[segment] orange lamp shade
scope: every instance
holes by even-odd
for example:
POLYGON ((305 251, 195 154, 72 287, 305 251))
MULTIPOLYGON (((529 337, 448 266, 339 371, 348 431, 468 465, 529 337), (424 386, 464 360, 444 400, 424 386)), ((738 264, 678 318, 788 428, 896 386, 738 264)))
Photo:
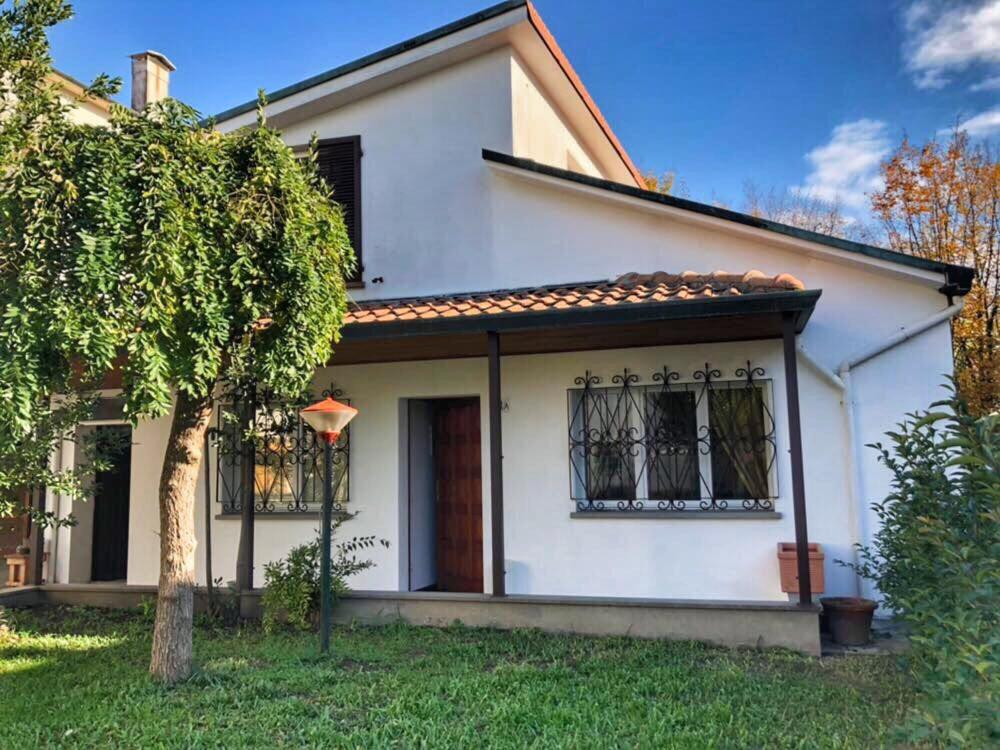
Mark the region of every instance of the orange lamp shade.
POLYGON ((358 413, 357 409, 328 397, 301 410, 300 415, 317 434, 322 436, 331 444, 336 441, 342 431, 346 426, 358 413))

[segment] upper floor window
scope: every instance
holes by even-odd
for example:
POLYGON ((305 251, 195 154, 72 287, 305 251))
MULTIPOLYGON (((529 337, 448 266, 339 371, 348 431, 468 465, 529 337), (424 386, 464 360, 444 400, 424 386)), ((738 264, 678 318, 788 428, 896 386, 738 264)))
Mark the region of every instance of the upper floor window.
POLYGON ((581 388, 569 390, 569 437, 572 497, 580 510, 727 510, 771 510, 776 497, 775 460, 775 428, 772 414, 770 381, 763 379, 765 372, 749 363, 735 371, 735 380, 723 380, 721 371, 707 367, 693 374, 691 382, 680 382, 680 375, 665 368, 653 376, 653 384, 640 385, 638 376, 628 371, 613 377, 610 388, 601 386, 601 379, 589 373, 576 379, 581 388))
POLYGON ((342 206, 348 234, 357 259, 357 266, 354 276, 348 281, 358 281, 362 280, 363 264, 361 222, 361 140, 359 135, 320 140, 318 144, 317 165, 320 174, 333 190, 335 201, 342 206))

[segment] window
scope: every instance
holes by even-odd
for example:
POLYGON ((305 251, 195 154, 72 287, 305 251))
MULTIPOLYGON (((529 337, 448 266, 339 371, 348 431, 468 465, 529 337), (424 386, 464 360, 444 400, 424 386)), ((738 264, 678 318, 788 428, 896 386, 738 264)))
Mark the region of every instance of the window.
POLYGON ((766 410, 762 386, 747 388, 727 388, 709 392, 709 430, 714 448, 711 452, 711 465, 714 497, 724 499, 738 499, 768 496, 768 462, 765 418, 766 410))
POLYGON ((602 387, 600 378, 587 373, 569 393, 569 419, 571 494, 579 510, 771 510, 776 496, 774 426, 770 405, 770 382, 762 379, 765 371, 749 365, 736 369, 736 380, 721 380, 721 373, 707 366, 688 382, 679 382, 679 374, 665 369, 654 376, 652 385, 640 385, 638 376, 629 372, 613 377, 611 387, 602 387))
POLYGON ((647 458, 649 466, 649 499, 674 501, 679 500, 692 500, 700 498, 697 411, 695 393, 684 390, 675 392, 655 392, 646 394, 646 433, 651 436, 649 453, 647 458))
POLYGON ((359 282, 362 278, 363 266, 361 222, 361 158, 362 154, 360 136, 345 137, 320 140, 318 144, 317 167, 320 174, 333 190, 335 200, 343 209, 348 235, 357 259, 357 268, 354 276, 349 281, 359 282))
POLYGON ((635 485, 634 466, 630 458, 627 436, 630 430, 630 410, 619 407, 621 391, 613 389, 609 398, 595 398, 587 391, 571 391, 571 446, 575 487, 581 496, 599 498, 634 499, 635 485))
MULTIPOLYGON (((217 458, 216 496, 224 514, 239 514, 243 503, 248 453, 253 453, 252 484, 255 511, 259 513, 320 511, 322 507, 324 484, 324 444, 316 439, 312 429, 300 419, 298 412, 303 404, 257 404, 254 409, 253 442, 246 442, 243 437, 245 430, 238 417, 240 408, 232 406, 220 410, 218 426, 212 432, 217 458)), ((335 510, 344 508, 349 499, 350 428, 347 427, 333 447, 333 481, 335 510)))

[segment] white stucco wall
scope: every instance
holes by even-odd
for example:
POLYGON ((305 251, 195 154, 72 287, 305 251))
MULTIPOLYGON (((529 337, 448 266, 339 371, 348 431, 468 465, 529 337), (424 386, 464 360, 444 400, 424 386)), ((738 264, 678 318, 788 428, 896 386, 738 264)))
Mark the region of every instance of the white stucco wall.
POLYGON ((481 149, 486 148, 511 151, 510 53, 502 49, 466 63, 446 69, 310 119, 284 130, 285 140, 292 145, 306 144, 314 131, 321 138, 361 134, 362 152, 362 242, 367 288, 353 292, 358 298, 393 296, 413 290, 436 291, 443 276, 453 270, 440 267, 445 246, 456 249, 446 259, 460 275, 474 275, 483 249, 492 246, 488 176, 482 168, 481 149), (375 277, 384 277, 383 284, 370 284, 375 277))
MULTIPOLYGON (((511 357, 503 359, 503 396, 510 406, 503 416, 507 586, 510 593, 782 600, 775 555, 776 543, 794 540, 783 367, 779 342, 769 341, 511 357), (569 485, 567 391, 587 368, 606 380, 626 366, 648 382, 651 374, 666 364, 688 376, 708 361, 728 378, 749 359, 766 370, 772 386, 777 445, 778 520, 687 520, 573 519, 569 485)), ((316 385, 336 383, 362 412, 352 426, 350 508, 360 514, 341 529, 345 536, 372 534, 390 540, 391 548, 371 551, 378 567, 359 576, 354 585, 360 589, 406 590, 406 544, 405 461, 401 460, 401 400, 478 395, 482 405, 485 584, 490 589, 490 536, 486 360, 466 360, 329 368, 317 374, 316 385)), ((810 539, 825 546, 827 592, 852 593, 852 576, 832 560, 849 559, 853 533, 838 391, 804 365, 800 369, 810 539)), ((129 584, 151 584, 156 582, 158 566, 155 486, 168 426, 165 419, 141 424, 134 435, 129 584), (137 470, 141 460, 150 470, 137 470)), ((317 521, 273 519, 257 516, 254 576, 261 583, 263 563, 281 556, 291 545, 309 540, 317 532, 317 521)), ((240 520, 215 518, 217 506, 213 510, 214 575, 234 579, 240 520)), ((195 522, 203 539, 204 494, 201 482, 195 522)), ((204 551, 198 547, 197 578, 204 583, 204 551)))
MULTIPOLYGON (((860 466, 862 493, 860 500, 860 536, 869 545, 878 527, 878 521, 870 503, 883 500, 890 491, 891 473, 876 460, 877 452, 867 445, 880 442, 889 445, 885 432, 895 427, 908 413, 925 410, 935 401, 945 397, 944 382, 953 371, 950 325, 944 323, 863 364, 852 372, 853 391, 857 421, 859 451, 863 457, 860 466)), ((869 581, 863 581, 864 596, 877 598, 878 594, 869 581)))
POLYGON ((542 89, 540 84, 518 56, 514 55, 511 60, 511 80, 513 123, 513 155, 534 160, 541 163, 599 177, 604 176, 565 118, 542 89))
MULTIPOLYGON (((406 589, 405 505, 400 505, 400 446, 406 443, 400 439, 400 399, 478 396, 485 405, 486 377, 485 362, 470 359, 450 362, 446 368, 435 362, 414 363, 403 367, 390 365, 329 368, 317 372, 316 383, 321 389, 334 381, 365 416, 352 424, 350 476, 351 488, 350 510, 360 513, 342 529, 345 536, 374 534, 391 542, 388 550, 378 547, 370 553, 377 567, 360 575, 353 583, 358 588, 389 590, 406 589)), ((141 422, 134 434, 128 582, 132 584, 154 584, 158 576, 158 518, 156 489, 170 423, 166 418, 141 422)), ((268 518, 260 514, 255 533, 255 583, 263 583, 263 564, 281 557, 291 546, 312 540, 320 527, 315 519, 293 520, 268 518)), ((227 581, 234 579, 240 524, 239 517, 217 518, 221 508, 213 506, 213 575, 227 581)), ((198 485, 195 518, 199 539, 204 539, 204 479, 198 485)), ((198 582, 205 583, 204 547, 200 546, 197 555, 198 582)), ((489 504, 484 507, 485 549, 489 549, 489 504)), ((482 433, 488 434, 488 415, 482 410, 482 433)), ((483 476, 484 497, 489 497, 489 474, 483 476)), ((483 461, 486 466, 489 445, 483 441, 483 461)), ((484 576, 489 580, 491 568, 488 559, 484 576)), ((213 462, 212 481, 214 495, 216 479, 213 462)))
MULTIPOLYGON (((504 415, 506 541, 510 592, 523 593, 781 599, 773 552, 777 542, 794 540, 790 507, 783 378, 779 348, 776 341, 504 358, 504 395, 511 407, 504 415), (773 379, 779 444, 780 521, 732 521, 570 520, 566 438, 566 390, 586 368, 608 377, 625 365, 646 377, 664 364, 688 372, 708 361, 730 373, 748 358, 761 363, 773 379)), ((519 221, 499 222, 495 233, 507 239, 511 264, 490 268, 497 285, 518 285, 553 277, 563 262, 582 278, 606 277, 631 268, 759 268, 772 273, 788 271, 825 292, 802 339, 814 356, 830 367, 945 306, 945 298, 933 290, 905 281, 640 214, 606 211, 601 205, 574 206, 574 200, 513 192, 498 198, 508 211, 531 215, 536 252, 530 258, 517 256, 529 238, 519 221), (627 252, 608 257, 606 248, 613 235, 627 252), (561 255, 566 244, 575 250, 573 263, 561 255)), ((390 540, 393 552, 375 551, 380 565, 355 581, 358 588, 405 589, 405 504, 400 503, 400 399, 477 395, 485 405, 486 376, 484 360, 451 361, 333 368, 316 376, 319 385, 334 380, 363 412, 353 427, 351 468, 352 508, 362 513, 348 528, 350 535, 371 533, 390 540)), ((857 529, 874 531, 867 503, 885 495, 889 479, 869 449, 861 449, 863 492, 861 510, 852 507, 843 395, 800 359, 801 395, 810 538, 826 548, 828 593, 854 593, 854 578, 832 560, 849 560, 857 529)), ((944 375, 951 370, 948 327, 944 324, 859 367, 854 373, 854 395, 858 412, 858 444, 875 442, 908 411, 923 408, 940 395, 944 375)), ((129 582, 155 583, 157 564, 155 491, 168 423, 159 419, 136 430, 133 465, 150 467, 133 474, 133 503, 129 582)), ((261 564, 282 554, 291 544, 311 538, 316 522, 261 520, 257 526, 257 581, 262 581, 261 564)), ((215 521, 215 575, 233 578, 239 521, 215 521)), ((489 501, 484 502, 485 581, 490 581, 489 501)), ((488 454, 485 406, 483 411, 484 465, 488 454)), ((489 497, 488 475, 483 475, 484 499, 489 497)), ((199 578, 203 578, 203 555, 198 554, 199 578)))
POLYGON ((107 126, 110 115, 105 109, 91 101, 78 99, 65 93, 61 93, 60 97, 62 101, 72 107, 69 113, 69 119, 76 124, 100 126, 107 126))

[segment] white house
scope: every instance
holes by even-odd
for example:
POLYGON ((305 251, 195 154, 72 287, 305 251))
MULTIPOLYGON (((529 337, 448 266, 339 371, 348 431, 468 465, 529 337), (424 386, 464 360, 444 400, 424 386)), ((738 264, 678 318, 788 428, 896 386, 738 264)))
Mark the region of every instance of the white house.
MULTIPOLYGON (((362 269, 353 283, 350 318, 331 362, 315 373, 315 393, 333 389, 361 411, 338 450, 338 501, 357 516, 340 530, 348 536, 374 534, 391 544, 370 554, 378 565, 355 579, 358 613, 392 610, 421 621, 517 622, 598 632, 696 635, 725 642, 780 643, 815 651, 816 608, 781 590, 778 543, 819 543, 825 554, 825 594, 872 593, 834 560, 852 560, 852 545, 872 538, 871 500, 885 496, 888 477, 867 448, 907 412, 929 405, 952 369, 949 324, 970 284, 972 271, 808 232, 643 189, 641 176, 530 2, 512 0, 270 94, 269 120, 296 147, 319 135, 321 166, 344 206, 362 269), (722 635, 714 629, 735 610, 740 614, 722 635), (793 637, 782 630, 792 619, 806 629, 793 637)), ((212 575, 252 588, 262 584, 262 566, 317 533, 316 450, 286 409, 268 403, 254 417, 274 432, 253 466, 213 446, 198 497, 198 581, 206 583, 206 532, 210 531, 212 575)), ((95 502, 74 508, 67 498, 49 496, 49 508, 81 516, 81 524, 49 538, 46 580, 56 584, 89 584, 97 578, 123 580, 130 586, 155 586, 158 574, 157 486, 169 425, 167 418, 140 423, 131 433, 131 451, 95 502)), ((254 124, 253 102, 218 114, 215 125, 224 131, 254 124)), ((109 388, 100 426, 117 423, 115 392, 109 388)), ((69 441, 54 459, 67 467, 76 459, 69 441)))

